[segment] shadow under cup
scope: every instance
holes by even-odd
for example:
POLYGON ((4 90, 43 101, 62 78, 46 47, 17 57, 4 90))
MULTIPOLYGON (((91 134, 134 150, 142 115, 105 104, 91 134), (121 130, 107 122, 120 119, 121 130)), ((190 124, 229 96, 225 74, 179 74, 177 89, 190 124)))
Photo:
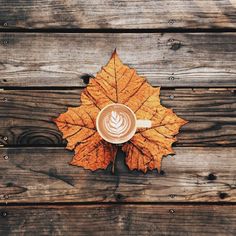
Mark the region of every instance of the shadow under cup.
POLYGON ((135 133, 137 128, 136 121, 136 117, 134 113, 130 108, 125 105, 117 103, 113 103, 115 104, 110 104, 104 107, 99 113, 96 119, 96 127, 99 134, 102 138, 108 142, 115 144, 120 144, 126 142, 132 138, 135 133))

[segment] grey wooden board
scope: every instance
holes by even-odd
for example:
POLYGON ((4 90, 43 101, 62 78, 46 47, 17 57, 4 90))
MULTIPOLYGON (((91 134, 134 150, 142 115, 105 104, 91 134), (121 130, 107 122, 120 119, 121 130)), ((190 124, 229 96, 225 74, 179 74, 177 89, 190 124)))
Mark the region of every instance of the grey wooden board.
POLYGON ((236 59, 235 55, 236 51, 236 33, 200 33, 196 34, 184 33, 168 33, 164 34, 152 33, 145 33, 141 34, 131 33, 118 34, 104 33, 71 33, 66 34, 34 33, 0 33, 0 87, 30 87, 34 86, 41 87, 57 86, 69 87, 74 86, 78 87, 85 86, 81 77, 87 74, 95 75, 108 61, 115 47, 123 62, 131 67, 135 68, 140 75, 145 76, 150 83, 155 86, 172 87, 235 87, 236 83, 236 59))
POLYGON ((124 163, 124 154, 119 152, 119 154, 116 158, 115 175, 111 175, 111 166, 106 170, 100 170, 93 172, 85 170, 81 167, 72 166, 68 164, 73 156, 73 152, 58 148, 0 148, 0 202, 5 203, 62 202, 169 202, 217 202, 221 201, 236 202, 236 175, 235 171, 236 165, 236 152, 235 148, 200 148, 181 147, 175 149, 177 155, 164 158, 161 175, 154 171, 150 171, 146 174, 135 171, 130 171, 124 163))
MULTIPOLYGON (((0 144, 10 146, 14 145, 33 146, 62 146, 66 144, 62 139, 61 134, 56 126, 52 121, 53 118, 66 111, 68 107, 80 106, 80 101, 81 89, 70 90, 4 90, 0 91, 0 144)), ((187 125, 183 126, 178 136, 178 141, 175 145, 182 146, 232 146, 236 144, 236 132, 235 128, 236 116, 236 103, 235 90, 182 89, 161 89, 161 100, 163 105, 174 110, 179 116, 190 121, 187 125)))
POLYGON ((5 236, 12 235, 34 235, 37 228, 37 235, 102 235, 158 235, 201 236, 217 235, 221 236, 225 235, 232 236, 236 235, 236 206, 228 205, 230 206, 206 206, 202 205, 198 206, 191 205, 187 206, 165 205, 89 205, 80 206, 75 205, 69 206, 18 206, 2 207, 1 211, 0 226, 0 234, 5 236))
POLYGON ((236 4, 235 0, 190 0, 186 1, 180 0, 159 0, 161 1, 145 0, 140 1, 132 0, 105 1, 103 0, 82 0, 78 1, 74 0, 60 1, 61 0, 49 1, 29 1, 25 0, 17 1, 12 1, 0 0, 0 28, 24 28, 28 29, 37 28, 45 29, 52 28, 80 28, 84 29, 88 28, 97 29, 126 29, 155 28, 159 29, 166 28, 235 28, 236 23, 235 12, 236 4))

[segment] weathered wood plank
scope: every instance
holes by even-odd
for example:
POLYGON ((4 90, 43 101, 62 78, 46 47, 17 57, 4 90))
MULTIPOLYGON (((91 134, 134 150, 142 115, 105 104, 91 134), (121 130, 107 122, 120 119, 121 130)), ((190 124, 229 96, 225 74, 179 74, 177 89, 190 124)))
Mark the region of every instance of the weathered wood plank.
POLYGON ((140 202, 214 202, 223 201, 236 202, 236 175, 235 171, 236 165, 236 152, 235 148, 175 148, 176 152, 175 156, 164 158, 162 168, 162 172, 159 174, 155 171, 145 174, 135 171, 130 172, 124 162, 124 153, 120 152, 116 159, 115 175, 111 175, 111 166, 106 170, 100 170, 92 172, 79 167, 68 165, 74 153, 60 148, 0 148, 0 202, 15 202, 19 203, 28 202, 140 202))
POLYGON ((25 28, 29 29, 36 28, 72 28, 113 29, 120 28, 124 29, 149 28, 235 28, 236 22, 236 16, 235 12, 236 4, 235 0, 194 0, 188 1, 178 0, 162 1, 144 0, 140 1, 132 0, 107 1, 101 0, 59 1, 61 0, 49 1, 30 1, 26 0, 16 1, 10 1, 0 0, 1 7, 0 14, 0 28, 25 28))
POLYGON ((0 234, 5 236, 12 235, 32 235, 38 232, 37 235, 150 235, 180 235, 178 236, 191 235, 201 236, 217 235, 221 236, 223 235, 234 236, 236 233, 236 206, 207 206, 201 205, 197 206, 191 205, 187 206, 165 205, 97 205, 83 206, 74 205, 70 206, 24 206, 16 207, 14 206, 2 207, 1 211, 0 226, 0 234))
MULTIPOLYGON (((0 93, 0 137, 1 135, 0 144, 5 145, 44 146, 61 146, 66 144, 62 140, 61 135, 56 126, 52 121, 52 118, 57 116, 61 113, 66 111, 68 106, 79 106, 81 89, 75 90, 35 90, 31 91, 19 90, 2 90, 0 93)), ((161 92, 161 99, 163 104, 167 107, 173 108, 178 115, 190 121, 187 125, 184 126, 178 136, 178 146, 215 146, 219 145, 226 146, 231 146, 236 144, 236 132, 235 128, 236 120, 236 99, 234 90, 181 89, 163 89, 161 92)))
POLYGON ((101 66, 105 65, 109 59, 115 47, 123 61, 136 69, 140 75, 144 75, 152 85, 167 87, 235 87, 236 79, 235 75, 236 71, 236 33, 226 33, 220 34, 210 33, 188 34, 190 33, 170 34, 147 33, 141 34, 97 34, 93 33, 87 34, 54 34, 36 33, 32 34, 20 33, 0 33, 0 87, 17 86, 27 87, 31 86, 85 86, 81 78, 88 73, 94 75, 100 70, 101 66))

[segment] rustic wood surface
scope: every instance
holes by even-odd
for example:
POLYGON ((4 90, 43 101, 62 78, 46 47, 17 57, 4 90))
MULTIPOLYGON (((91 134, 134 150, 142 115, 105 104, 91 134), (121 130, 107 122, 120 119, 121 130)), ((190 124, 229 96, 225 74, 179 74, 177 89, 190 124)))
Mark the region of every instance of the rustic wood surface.
POLYGON ((69 206, 44 206, 2 207, 1 211, 0 226, 0 235, 34 235, 37 228, 37 235, 171 235, 177 235, 181 236, 188 235, 202 236, 215 235, 221 236, 226 235, 234 236, 236 233, 236 206, 203 206, 205 205, 196 206, 192 205, 188 206, 164 205, 100 205, 82 206, 73 205, 69 206))
POLYGON ((107 1, 101 0, 83 0, 77 1, 73 0, 62 1, 58 0, 52 1, 32 1, 24 0, 12 1, 0 0, 1 7, 0 14, 0 28, 25 28, 29 29, 36 28, 67 28, 71 29, 75 28, 108 29, 117 29, 163 28, 231 28, 235 29, 236 20, 235 16, 236 4, 236 0, 191 0, 185 1, 181 0, 159 1, 148 0, 144 1, 130 0, 107 1))
POLYGON ((0 203, 10 203, 14 202, 18 203, 51 202, 156 202, 212 202, 225 201, 236 202, 236 152, 235 148, 193 148, 187 147, 175 148, 176 155, 164 158, 163 163, 162 170, 159 174, 155 171, 145 174, 135 171, 130 172, 124 162, 124 153, 120 152, 116 158, 115 175, 111 175, 111 166, 106 170, 100 170, 92 172, 79 167, 68 165, 74 153, 60 148, 4 148, 0 149, 0 203))
POLYGON ((95 75, 108 61, 112 52, 116 48, 123 62, 136 69, 139 74, 145 76, 150 83, 155 86, 172 87, 235 87, 236 61, 236 33, 201 33, 197 34, 183 33, 170 33, 162 34, 154 33, 132 34, 106 34, 87 33, 83 34, 27 33, 0 33, 0 86, 5 87, 24 87, 37 86, 42 87, 52 86, 56 87, 60 86, 67 87, 75 86, 80 87, 85 85, 82 79, 88 74, 95 75))
POLYGON ((157 1, 125 0, 120 1, 88 0, 74 0, 36 1, 20 0, 12 1, 0 0, 0 235, 101 235, 220 235, 236 235, 236 94, 236 0, 161 0, 157 1), (180 116, 190 121, 181 131, 174 148, 177 154, 164 158, 161 172, 150 171, 146 174, 135 171, 129 171, 125 163, 125 154, 119 150, 115 166, 115 173, 111 174, 111 166, 106 170, 100 170, 93 172, 68 164, 74 153, 65 149, 65 142, 52 120, 70 106, 80 106, 80 93, 88 82, 108 61, 115 48, 123 62, 134 68, 154 86, 162 86, 161 95, 162 104, 173 109, 180 116))
MULTIPOLYGON (((28 91, 22 90, 4 90, 0 91, 0 144, 10 146, 14 145, 35 146, 64 146, 65 142, 62 139, 61 134, 51 119, 66 111, 68 106, 74 107, 80 105, 80 99, 81 89, 71 89, 69 90, 32 90, 28 91)), ((167 107, 173 108, 178 115, 190 121, 188 124, 183 127, 178 137, 177 146, 232 146, 236 144, 236 132, 235 128, 236 120, 236 98, 234 89, 215 90, 203 89, 163 89, 161 92, 161 99, 163 104, 167 107)))

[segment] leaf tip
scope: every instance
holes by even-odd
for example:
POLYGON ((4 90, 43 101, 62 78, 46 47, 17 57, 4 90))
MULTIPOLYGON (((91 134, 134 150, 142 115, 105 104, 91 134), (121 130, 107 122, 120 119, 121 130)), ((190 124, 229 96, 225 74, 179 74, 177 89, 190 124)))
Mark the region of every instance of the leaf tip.
POLYGON ((67 163, 74 166, 76 166, 76 163, 73 158, 70 162, 67 163))
POLYGON ((183 123, 184 125, 190 122, 187 120, 183 119, 183 123))
POLYGON ((112 54, 111 58, 115 58, 113 57, 118 56, 117 53, 117 49, 115 48, 112 54))
POLYGON ((56 118, 51 118, 51 121, 57 125, 58 125, 58 117, 56 118))

